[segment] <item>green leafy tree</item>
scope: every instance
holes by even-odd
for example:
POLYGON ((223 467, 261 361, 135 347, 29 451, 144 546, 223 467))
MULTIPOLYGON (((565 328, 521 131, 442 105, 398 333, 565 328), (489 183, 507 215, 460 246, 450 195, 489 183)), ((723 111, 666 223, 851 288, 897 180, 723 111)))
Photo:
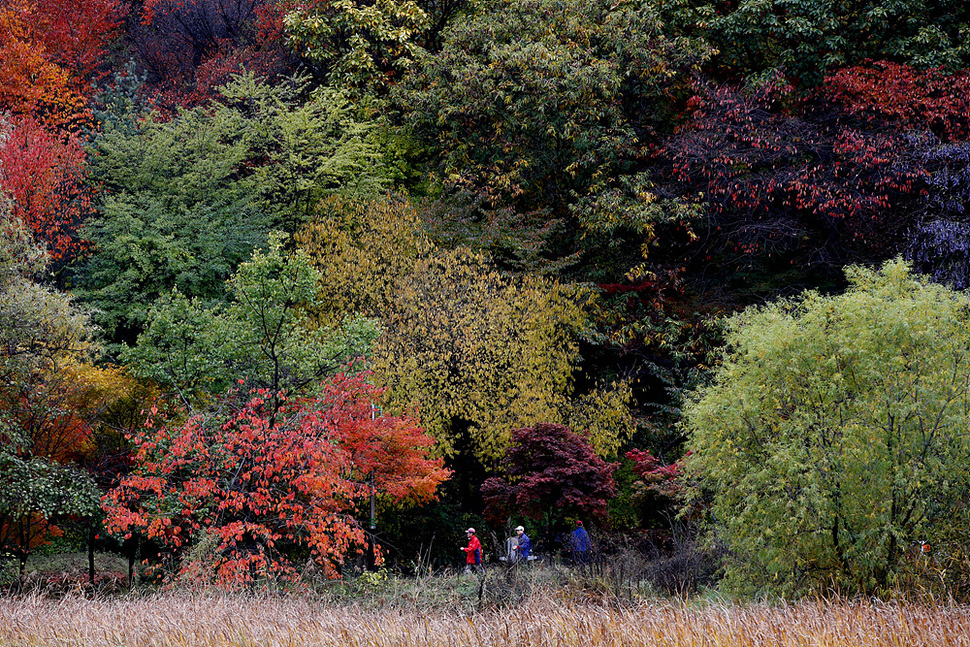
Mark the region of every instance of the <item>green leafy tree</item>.
POLYGON ((652 3, 639 1, 507 0, 491 4, 477 16, 455 23, 446 35, 440 51, 423 57, 392 95, 404 123, 431 153, 430 170, 456 204, 442 219, 461 228, 462 242, 489 248, 501 260, 532 265, 572 261, 584 253, 611 266, 633 254, 632 265, 642 260, 642 243, 651 240, 655 223, 681 213, 656 195, 644 162, 664 117, 672 110, 687 75, 706 55, 704 46, 689 39, 668 37, 652 3))
POLYGON ((256 250, 249 261, 242 263, 226 284, 229 295, 229 305, 209 307, 176 291, 160 300, 151 311, 147 328, 138 338, 136 346, 122 353, 135 374, 155 381, 171 392, 178 393, 185 404, 198 404, 205 396, 219 393, 238 379, 276 395, 284 391, 292 395, 303 392, 347 363, 365 356, 379 330, 373 320, 348 315, 333 326, 320 326, 307 316, 319 307, 317 285, 321 275, 302 252, 288 254, 283 251, 284 236, 273 233, 267 251, 256 250))
POLYGON ((371 192, 382 185, 384 176, 375 140, 369 136, 370 126, 339 93, 320 89, 303 102, 298 100, 299 87, 281 85, 273 87, 257 82, 252 75, 241 75, 221 90, 221 95, 206 105, 173 116, 129 110, 131 103, 114 103, 122 114, 102 113, 102 128, 91 145, 91 177, 100 186, 99 213, 82 231, 96 250, 80 271, 78 295, 98 309, 97 321, 115 342, 132 342, 147 321, 148 311, 159 296, 177 288, 182 294, 209 302, 221 301, 224 282, 273 227, 296 227, 311 204, 333 191, 371 192))
POLYGON ((779 69, 809 87, 820 84, 827 73, 841 67, 857 65, 866 60, 890 60, 922 68, 945 67, 958 70, 970 61, 965 35, 970 19, 970 10, 965 3, 954 1, 898 0, 887 2, 870 0, 852 3, 851 7, 834 0, 714 0, 682 0, 664 7, 668 18, 694 33, 702 32, 720 52, 713 62, 724 73, 734 75, 758 74, 779 69))
MULTIPOLYGON (((876 594, 895 584, 908 567, 907 550, 912 541, 928 539, 960 563, 966 564, 967 496, 970 491, 970 308, 970 298, 913 274, 907 264, 899 260, 886 263, 878 272, 852 266, 847 271, 850 285, 843 295, 825 296, 808 291, 801 298, 747 310, 730 319, 725 356, 712 384, 700 391, 684 412, 693 452, 686 465, 713 495, 712 512, 733 554, 727 566, 728 583, 739 589, 774 589, 793 593, 830 588, 876 594)), ((966 572, 954 568, 949 577, 966 578, 966 572)))
POLYGON ((377 0, 373 2, 362 2, 358 0, 311 0, 294 7, 284 18, 285 38, 292 49, 306 60, 321 67, 324 75, 330 85, 341 87, 383 86, 397 77, 411 65, 418 49, 417 41, 430 25, 428 15, 418 2, 411 0, 377 0))

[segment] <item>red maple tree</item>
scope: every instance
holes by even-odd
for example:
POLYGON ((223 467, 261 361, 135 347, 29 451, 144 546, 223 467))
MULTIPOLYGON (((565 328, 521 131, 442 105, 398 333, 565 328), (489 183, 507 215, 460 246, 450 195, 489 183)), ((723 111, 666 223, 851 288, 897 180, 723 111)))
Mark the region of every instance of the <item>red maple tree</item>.
MULTIPOLYGON (((51 61, 68 70, 78 79, 86 83, 94 78, 98 69, 103 63, 111 41, 120 35, 119 30, 126 6, 117 0, 86 0, 80 3, 73 0, 44 0, 24 5, 31 11, 25 18, 32 24, 35 40, 43 44, 51 61)), ((9 3, 21 0, 5 0, 9 3)))
POLYGON ((865 127, 830 109, 795 97, 783 79, 751 92, 725 85, 699 86, 688 120, 667 143, 662 155, 669 163, 669 175, 679 183, 682 194, 700 195, 709 207, 715 229, 741 254, 797 254, 813 263, 826 262, 838 267, 851 260, 850 253, 890 254, 908 226, 906 204, 917 199, 926 172, 918 158, 918 143, 911 142, 904 131, 865 127))
POLYGON ((825 79, 825 83, 821 90, 826 98, 841 105, 850 113, 873 125, 883 127, 890 125, 896 129, 929 130, 945 141, 965 141, 970 135, 970 72, 965 70, 954 74, 948 74, 939 69, 917 70, 907 65, 883 61, 879 61, 840 70, 825 79))
POLYGON ((433 498, 438 484, 449 476, 441 461, 426 456, 432 440, 423 434, 414 419, 374 415, 378 390, 359 376, 338 375, 326 383, 321 398, 286 401, 275 414, 269 403, 269 393, 260 390, 236 410, 226 411, 230 398, 218 412, 193 416, 180 425, 158 424, 153 414, 142 433, 133 437, 139 467, 104 498, 108 530, 121 535, 141 534, 168 548, 169 557, 179 561, 179 576, 198 581, 207 579, 227 588, 261 578, 300 579, 292 557, 307 548, 325 574, 335 578, 346 556, 367 544, 365 534, 351 513, 356 503, 374 490, 394 500, 424 501, 433 498))
POLYGON ((58 126, 75 125, 87 116, 85 97, 97 69, 103 63, 110 41, 117 36, 122 14, 119 0, 89 0, 79 3, 68 0, 0 0, 0 106, 15 114, 27 115, 58 126))
POLYGON ((149 74, 148 82, 158 93, 158 105, 174 112, 178 107, 200 105, 215 96, 215 89, 226 82, 230 76, 244 69, 263 77, 283 72, 290 60, 283 44, 282 18, 285 7, 280 3, 263 0, 240 0, 228 3, 214 0, 145 0, 139 10, 140 24, 131 24, 131 40, 149 74))
POLYGON ((29 116, 12 117, 9 128, 0 130, 0 191, 12 200, 14 216, 26 224, 38 242, 46 245, 55 270, 58 263, 69 260, 83 249, 84 245, 77 233, 78 228, 89 211, 91 200, 90 190, 85 187, 86 158, 82 143, 77 136, 65 134, 29 116))
POLYGON ((634 488, 640 496, 648 495, 674 501, 684 495, 685 487, 681 478, 682 464, 679 460, 669 464, 664 464, 648 450, 633 449, 624 453, 625 457, 633 462, 633 471, 639 479, 634 484, 634 488))

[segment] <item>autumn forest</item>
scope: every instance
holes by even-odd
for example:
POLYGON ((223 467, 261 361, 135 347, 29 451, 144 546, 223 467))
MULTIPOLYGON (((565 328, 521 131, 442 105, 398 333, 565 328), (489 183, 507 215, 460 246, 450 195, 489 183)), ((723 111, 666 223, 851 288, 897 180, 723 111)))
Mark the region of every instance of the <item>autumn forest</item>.
POLYGON ((720 587, 736 595, 924 592, 964 599, 970 594, 970 65, 970 5, 957 1, 700 0, 0 0, 0 558, 3 588, 21 587, 42 557, 61 550, 88 553, 87 584, 103 580, 93 554, 112 554, 127 564, 123 586, 294 586, 370 572, 404 574, 464 567, 465 528, 477 528, 489 563, 497 564, 515 525, 525 525, 541 562, 580 564, 568 534, 582 521, 604 563, 633 558, 655 591, 682 594, 720 587))

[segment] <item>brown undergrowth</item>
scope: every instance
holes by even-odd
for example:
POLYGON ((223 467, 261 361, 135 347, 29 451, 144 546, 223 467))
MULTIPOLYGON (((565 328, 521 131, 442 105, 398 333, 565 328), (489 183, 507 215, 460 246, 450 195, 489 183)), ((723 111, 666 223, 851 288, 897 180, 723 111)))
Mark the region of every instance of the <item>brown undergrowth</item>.
MULTIPOLYGON (((99 598, 27 596, 0 599, 0 644, 33 647, 60 645, 174 647, 243 646, 438 647, 452 646, 521 647, 646 645, 661 647, 741 647, 769 645, 775 647, 970 646, 970 608, 964 606, 860 601, 737 604, 707 600, 692 601, 659 599, 622 605, 558 599, 534 594, 511 606, 472 610, 455 607, 405 606, 378 607, 300 596, 169 592, 138 596, 99 598)), ((450 578, 440 585, 463 586, 473 581, 450 578)))

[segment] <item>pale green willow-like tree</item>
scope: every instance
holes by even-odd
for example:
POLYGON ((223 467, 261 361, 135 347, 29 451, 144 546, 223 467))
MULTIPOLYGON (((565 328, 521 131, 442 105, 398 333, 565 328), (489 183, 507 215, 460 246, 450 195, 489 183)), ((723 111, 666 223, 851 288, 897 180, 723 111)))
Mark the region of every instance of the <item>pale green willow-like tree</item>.
POLYGON ((965 576, 951 566, 966 562, 970 475, 970 297, 914 275, 907 264, 896 259, 877 271, 848 267, 849 288, 837 297, 808 292, 798 299, 744 311, 729 320, 726 353, 711 385, 700 391, 684 411, 692 449, 689 470, 711 494, 715 527, 731 550, 726 570, 727 584, 738 590, 795 593, 830 589, 879 594, 898 584, 912 566, 912 542, 927 539, 950 561, 949 578, 965 576))

